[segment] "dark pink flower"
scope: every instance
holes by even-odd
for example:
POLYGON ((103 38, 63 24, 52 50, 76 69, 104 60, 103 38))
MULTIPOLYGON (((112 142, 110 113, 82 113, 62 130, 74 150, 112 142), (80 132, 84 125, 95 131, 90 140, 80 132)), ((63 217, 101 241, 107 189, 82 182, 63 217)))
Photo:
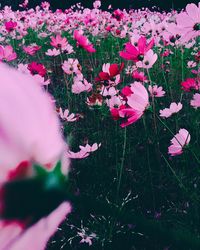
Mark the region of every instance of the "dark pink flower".
POLYGON ((17 23, 12 21, 8 21, 10 22, 5 22, 5 24, 4 24, 7 31, 10 32, 14 30, 17 26, 17 23))
POLYGON ((147 44, 146 38, 142 36, 141 36, 138 41, 137 47, 131 44, 131 42, 126 43, 125 47, 125 51, 120 51, 120 53, 119 53, 121 57, 127 60, 131 60, 135 62, 142 61, 144 59, 144 55, 154 46, 154 39, 151 40, 149 44, 147 44))
POLYGON ((46 75, 46 69, 44 65, 42 64, 40 64, 36 62, 31 62, 33 63, 28 64, 28 68, 32 75, 38 74, 43 77, 46 75))
POLYGON ((199 83, 196 78, 188 78, 183 82, 181 83, 182 89, 187 92, 190 92, 192 90, 198 90, 200 86, 199 87, 199 83))
POLYGON ((76 30, 74 32, 74 38, 77 42, 78 45, 82 47, 87 51, 91 53, 97 52, 96 51, 93 46, 89 41, 87 38, 88 37, 83 36, 83 35, 82 31, 76 30))

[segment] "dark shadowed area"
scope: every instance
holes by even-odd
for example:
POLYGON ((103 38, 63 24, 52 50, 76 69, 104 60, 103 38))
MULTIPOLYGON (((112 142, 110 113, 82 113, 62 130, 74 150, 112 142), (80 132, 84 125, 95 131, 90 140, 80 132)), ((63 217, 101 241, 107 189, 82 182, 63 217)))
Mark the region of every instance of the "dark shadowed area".
MULTIPOLYGON (((176 9, 180 9, 184 8, 187 4, 192 2, 194 3, 198 3, 198 0, 192 0, 194 1, 186 0, 170 0, 166 1, 156 0, 127 0, 123 1, 113 0, 107 1, 109 0, 105 0, 103 1, 102 2, 102 8, 105 9, 111 4, 114 9, 121 8, 119 9, 128 8, 133 8, 135 9, 145 7, 151 8, 155 6, 160 8, 162 10, 169 10, 173 8, 176 9)), ((79 0, 81 1, 75 0, 50 0, 47 2, 51 3, 52 10, 53 9, 64 9, 68 8, 72 5, 81 2, 82 5, 89 8, 92 7, 93 0, 79 0)), ((10 6, 14 9, 18 9, 19 4, 23 2, 23 0, 1 0, 0 2, 2 7, 6 5, 10 6)), ((44 1, 41 0, 30 0, 29 7, 34 7, 38 5, 42 2, 44 1)))

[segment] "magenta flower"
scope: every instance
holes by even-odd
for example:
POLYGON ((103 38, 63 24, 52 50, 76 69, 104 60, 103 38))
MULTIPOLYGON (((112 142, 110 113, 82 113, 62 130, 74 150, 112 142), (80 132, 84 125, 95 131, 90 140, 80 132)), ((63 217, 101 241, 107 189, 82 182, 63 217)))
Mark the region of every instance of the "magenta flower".
POLYGON ((163 97, 165 95, 165 91, 163 91, 163 88, 161 86, 159 87, 156 85, 152 86, 149 86, 148 89, 151 95, 152 96, 159 97, 163 97))
POLYGON ((174 137, 171 141, 172 146, 171 144, 168 148, 168 154, 171 154, 169 155, 174 156, 179 155, 183 153, 183 148, 187 145, 189 144, 191 138, 189 132, 185 129, 180 129, 179 131, 174 137))
POLYGON ((10 32, 14 30, 17 26, 17 23, 12 21, 8 21, 10 22, 5 22, 5 24, 4 24, 7 31, 10 32))
POLYGON ((34 75, 38 74, 43 77, 45 76, 47 71, 46 70, 45 66, 42 64, 40 64, 36 62, 31 62, 33 63, 28 64, 28 70, 32 73, 30 74, 34 75))
POLYGON ((9 62, 15 60, 17 58, 17 54, 14 51, 11 45, 8 45, 4 47, 1 44, 0 47, 0 61, 4 61, 2 60, 9 62))
POLYGON ((183 82, 181 83, 182 89, 187 92, 190 92, 192 90, 198 90, 200 88, 200 84, 196 78, 188 78, 183 82))
POLYGON ((173 103, 171 103, 169 108, 166 108, 162 110, 160 110, 160 116, 166 118, 167 118, 174 114, 179 112, 182 108, 184 106, 179 102, 177 105, 174 101, 173 103))
POLYGON ((182 12, 179 14, 178 15, 176 19, 177 25, 181 28, 182 34, 182 40, 186 42, 190 41, 189 40, 197 37, 200 36, 200 4, 199 2, 198 6, 193 3, 186 5, 186 12, 182 12))
POLYGON ((93 46, 89 41, 87 38, 88 37, 83 36, 83 35, 82 31, 76 30, 74 32, 74 38, 77 42, 78 45, 82 47, 87 51, 91 53, 97 52, 96 51, 93 46))
POLYGON ((127 60, 131 60, 135 62, 137 62, 144 59, 144 55, 154 46, 154 40, 152 39, 148 45, 146 39, 146 38, 142 36, 142 37, 139 38, 138 42, 137 47, 131 44, 130 42, 126 43, 125 47, 125 51, 120 51, 120 53, 119 53, 121 57, 127 60))
POLYGON ((192 106, 195 108, 199 108, 200 106, 200 94, 198 93, 197 93, 193 95, 193 101, 192 99, 190 103, 191 105, 192 106))

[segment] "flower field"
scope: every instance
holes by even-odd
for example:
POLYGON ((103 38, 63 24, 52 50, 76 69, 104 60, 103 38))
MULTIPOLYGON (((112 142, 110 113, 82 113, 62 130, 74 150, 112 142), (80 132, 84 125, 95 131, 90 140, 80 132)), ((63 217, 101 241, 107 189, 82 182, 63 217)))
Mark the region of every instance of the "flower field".
POLYGON ((101 10, 101 1, 95 1, 91 10, 76 4, 69 9, 52 11, 49 3, 45 2, 33 9, 28 9, 28 0, 19 6, 24 10, 14 11, 8 6, 0 11, 0 165, 2 169, 0 173, 0 250, 85 249, 94 249, 181 250, 200 249, 200 67, 200 4, 188 4, 183 11, 160 12, 143 8, 139 10, 114 10, 110 5, 107 11, 101 10))

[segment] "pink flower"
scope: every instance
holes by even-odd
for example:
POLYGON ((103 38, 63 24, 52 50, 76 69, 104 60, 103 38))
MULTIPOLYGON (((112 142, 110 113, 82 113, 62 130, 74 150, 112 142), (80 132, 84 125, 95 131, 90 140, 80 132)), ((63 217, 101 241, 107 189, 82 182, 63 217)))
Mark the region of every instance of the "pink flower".
POLYGON ((17 26, 17 23, 12 21, 8 21, 10 22, 5 22, 5 24, 4 24, 7 31, 10 32, 14 30, 17 26))
POLYGON ((146 38, 142 36, 142 37, 139 38, 138 42, 137 47, 136 47, 130 43, 131 42, 126 43, 125 47, 125 51, 122 51, 119 53, 121 57, 127 60, 131 60, 135 62, 137 62, 141 60, 143 60, 145 54, 152 48, 154 44, 154 40, 150 40, 152 41, 148 44, 146 44, 146 38))
POLYGON ((200 94, 198 93, 197 93, 193 95, 193 101, 192 99, 190 103, 191 105, 192 106, 195 108, 199 108, 200 106, 200 94))
POLYGON ((160 116, 166 118, 170 117, 171 115, 177 113, 181 110, 183 106, 180 102, 177 104, 174 102, 172 103, 171 103, 169 108, 166 108, 162 110, 160 110, 160 116))
POLYGON ((149 100, 148 93, 145 87, 139 82, 134 82, 136 83, 131 84, 131 91, 133 92, 132 94, 127 96, 127 103, 129 106, 130 107, 119 110, 119 116, 128 120, 124 122, 121 125, 121 127, 125 127, 135 122, 139 119, 141 118, 144 113, 144 112, 149 105, 149 100))
POLYGON ((183 82, 181 83, 182 89, 187 92, 188 92, 194 89, 194 90, 198 90, 200 87, 200 85, 196 78, 188 78, 183 82))
MULTIPOLYGON (((46 197, 53 186, 49 190, 45 184, 41 185, 36 180, 36 173, 32 177, 33 171, 32 164, 37 163, 44 166, 48 169, 54 166, 61 159, 63 164, 62 169, 66 174, 69 162, 65 155, 62 159, 66 146, 61 135, 59 123, 56 113, 49 96, 28 76, 8 67, 0 63, 0 114, 1 118, 0 125, 0 164, 1 168, 0 179, 0 215, 1 219, 0 224, 0 244, 2 249, 9 250, 29 249, 32 250, 44 250, 49 239, 57 229, 58 225, 64 220, 67 214, 71 211, 71 205, 67 202, 63 202, 63 198, 58 201, 53 202, 48 209, 37 210, 31 202, 29 209, 29 192, 33 187, 36 192, 35 197, 39 199, 46 197), (40 198, 40 189, 43 193, 40 198), (21 184, 26 186, 21 189, 21 184), (27 183, 31 180, 31 186, 27 183), (46 186, 43 190, 43 185, 46 186), (38 211, 42 212, 39 215, 38 211), (13 113, 13 106, 15 110, 13 113)), ((47 171, 45 176, 51 176, 52 173, 47 171)), ((36 202, 35 206, 40 206, 40 202, 36 202)), ((45 181, 44 175, 44 179, 40 179, 40 181, 45 181)), ((55 178, 58 178, 55 171, 55 178)))
POLYGON ((198 6, 197 6, 193 3, 186 5, 186 12, 182 12, 179 14, 178 15, 176 19, 177 25, 181 28, 182 32, 182 40, 186 42, 190 41, 189 40, 197 37, 200 36, 200 2, 198 6))
POLYGON ((65 50, 66 47, 68 43, 67 39, 64 37, 63 39, 59 33, 57 36, 56 34, 56 37, 51 36, 51 38, 50 36, 51 40, 50 44, 57 49, 60 49, 65 50))
POLYGON ((56 56, 60 55, 60 51, 54 48, 55 49, 50 50, 52 49, 48 49, 46 53, 45 54, 49 56, 56 56))
POLYGON ((10 250, 21 250, 25 249, 34 250, 42 250, 46 248, 46 245, 50 237, 55 233, 57 229, 60 224, 71 211, 71 207, 69 203, 64 202, 57 208, 46 217, 43 218, 28 228, 24 228, 24 225, 14 221, 11 222, 3 221, 0 222, 0 241, 1 249, 10 250))
POLYGON ((30 0, 23 0, 25 1, 21 4, 19 4, 19 7, 26 8, 27 8, 29 1, 30 0))
POLYGON ((116 18, 117 21, 121 21, 123 19, 124 15, 124 13, 119 9, 116 10, 115 9, 112 15, 112 17, 116 18))
POLYGON ((144 56, 143 59, 137 62, 136 61, 136 66, 140 68, 144 68, 147 69, 152 68, 152 67, 155 63, 156 62, 158 57, 157 54, 154 53, 153 50, 149 50, 144 56))
POLYGON ((65 60, 62 66, 63 71, 67 74, 70 75, 74 73, 76 74, 80 74, 81 71, 81 67, 78 60, 77 59, 69 58, 66 62, 65 60))
POLYGON ((74 83, 72 85, 72 93, 77 94, 79 94, 83 92, 90 92, 92 89, 92 84, 90 83, 85 79, 84 79, 82 74, 78 74, 75 78, 74 76, 74 83))
POLYGON ((6 176, 8 169, 13 169, 23 161, 35 161, 42 165, 53 163, 59 160, 65 148, 65 144, 60 133, 59 122, 50 98, 31 77, 9 68, 1 63, 0 66, 0 115, 1 119, 0 124, 0 160, 1 172, 0 177, 6 176), (14 106, 15 112, 12 111, 14 106))
POLYGON ((26 53, 29 55, 33 56, 33 54, 34 56, 36 52, 41 49, 41 46, 39 46, 35 44, 27 46, 22 47, 24 48, 23 49, 25 52, 26 53))
POLYGON ((100 144, 95 143, 91 146, 88 144, 87 144, 84 146, 79 146, 80 150, 81 151, 76 152, 76 153, 69 150, 68 149, 67 155, 69 158, 74 159, 81 159, 86 158, 93 152, 97 150, 99 150, 97 149, 101 146, 101 142, 100 144))
POLYGON ((163 91, 163 88, 161 86, 159 87, 156 85, 152 86, 148 86, 150 87, 148 89, 151 95, 152 96, 159 97, 163 97, 165 95, 165 91, 163 91))
POLYGON ((136 70, 134 70, 132 76, 135 81, 139 81, 143 82, 147 80, 147 78, 144 73, 145 72, 140 72, 136 70))
POLYGON ((28 68, 32 75, 34 75, 38 74, 43 77, 46 75, 46 69, 44 65, 42 64, 40 64, 36 62, 31 62, 33 63, 28 64, 28 68))
POLYGON ((69 114, 69 110, 68 109, 64 110, 64 113, 61 107, 59 110, 59 114, 62 119, 67 121, 68 122, 73 122, 77 120, 79 118, 73 113, 69 114))
POLYGON ((109 81, 113 82, 114 78, 115 77, 116 77, 120 74, 124 67, 124 63, 121 63, 118 67, 118 64, 114 64, 106 63, 107 64, 103 64, 102 70, 103 71, 99 73, 99 77, 96 78, 95 81, 100 82, 104 81, 103 82, 107 81, 109 85, 109 81))
POLYGON ((4 47, 1 45, 0 46, 0 59, 1 61, 4 60, 8 62, 15 60, 17 57, 17 55, 13 50, 12 46, 8 45, 4 47))
POLYGON ((171 154, 169 155, 174 156, 179 155, 183 153, 183 148, 187 145, 189 144, 191 138, 189 132, 185 129, 180 129, 179 131, 174 137, 171 141, 171 143, 172 145, 168 147, 168 154, 171 154))
POLYGON ((97 9, 101 7, 101 1, 98 0, 94 2, 93 5, 94 8, 97 9))
POLYGON ((74 33, 74 38, 77 42, 78 45, 82 47, 87 51, 91 53, 97 52, 96 51, 93 47, 93 46, 86 37, 82 35, 82 31, 75 30, 74 33))
POLYGON ((82 150, 81 151, 87 152, 85 153, 90 153, 96 151, 101 145, 101 143, 97 144, 98 143, 94 143, 94 144, 90 146, 91 145, 87 144, 84 146, 80 146, 78 147, 82 150))

